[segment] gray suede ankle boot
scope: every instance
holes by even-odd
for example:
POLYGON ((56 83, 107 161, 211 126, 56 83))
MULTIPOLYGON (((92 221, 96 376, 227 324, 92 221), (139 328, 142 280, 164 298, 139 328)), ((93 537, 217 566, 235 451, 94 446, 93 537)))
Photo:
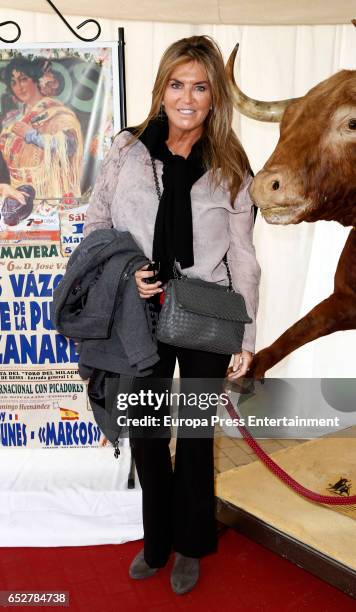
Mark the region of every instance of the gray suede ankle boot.
POLYGON ((185 556, 177 552, 176 555, 174 565, 172 571, 170 580, 173 591, 177 594, 183 594, 188 592, 193 589, 199 578, 199 559, 185 556))
POLYGON ((144 549, 142 549, 136 556, 133 560, 130 566, 129 571, 129 576, 134 579, 140 579, 147 578, 153 576, 157 572, 158 568, 151 568, 146 562, 144 558, 144 549))

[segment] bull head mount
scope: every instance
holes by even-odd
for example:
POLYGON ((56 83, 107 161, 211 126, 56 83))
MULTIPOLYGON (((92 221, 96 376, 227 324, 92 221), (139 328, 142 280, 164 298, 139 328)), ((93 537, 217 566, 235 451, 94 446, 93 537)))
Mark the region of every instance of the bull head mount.
MULTIPOLYGON (((292 352, 307 343, 334 332, 356 329, 356 119, 356 70, 341 70, 314 87, 290 107, 284 116, 276 148, 261 170, 255 176, 250 189, 251 194, 267 222, 275 224, 299 223, 303 221, 334 220, 345 226, 354 226, 350 232, 340 258, 334 280, 334 292, 288 329, 273 343, 256 354, 248 374, 261 379, 267 371, 292 352)), ((236 47, 225 67, 234 92, 235 105, 244 114, 263 121, 279 121, 290 100, 270 103, 252 100, 238 90, 233 77, 233 64, 237 51, 236 47)))

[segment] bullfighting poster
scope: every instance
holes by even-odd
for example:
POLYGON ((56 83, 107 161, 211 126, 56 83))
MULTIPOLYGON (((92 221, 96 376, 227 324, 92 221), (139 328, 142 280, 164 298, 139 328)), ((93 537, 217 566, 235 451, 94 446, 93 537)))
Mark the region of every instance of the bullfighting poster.
POLYGON ((102 161, 109 149, 114 135, 120 128, 117 47, 114 43, 63 45, 14 45, 0 50, 0 365, 0 448, 40 448, 98 446, 101 434, 96 425, 87 401, 86 385, 77 372, 78 356, 74 342, 57 333, 52 326, 50 315, 53 292, 63 276, 69 256, 83 238, 83 228, 88 200, 102 161))

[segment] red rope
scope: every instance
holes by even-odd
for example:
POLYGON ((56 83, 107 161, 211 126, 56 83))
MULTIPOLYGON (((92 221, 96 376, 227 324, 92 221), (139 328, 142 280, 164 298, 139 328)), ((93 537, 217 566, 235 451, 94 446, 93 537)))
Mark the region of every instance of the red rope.
MULTIPOLYGON (((356 495, 345 497, 338 497, 323 495, 310 490, 299 483, 295 480, 278 465, 271 458, 261 447, 246 428, 238 424, 238 428, 244 439, 250 447, 266 466, 271 471, 287 485, 299 494, 315 502, 330 505, 351 505, 356 504, 356 495)), ((230 400, 229 401, 226 407, 228 412, 231 417, 240 419, 230 400)))

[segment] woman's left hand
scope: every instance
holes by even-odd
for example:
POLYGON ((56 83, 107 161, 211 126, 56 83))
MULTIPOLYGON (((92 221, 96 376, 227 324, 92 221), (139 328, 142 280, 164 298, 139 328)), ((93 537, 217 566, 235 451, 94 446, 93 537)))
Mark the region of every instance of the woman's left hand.
POLYGON ((242 349, 241 353, 233 354, 233 364, 232 368, 233 369, 229 368, 227 378, 229 380, 233 380, 245 376, 245 375, 249 369, 253 359, 253 353, 249 351, 242 349))
POLYGON ((23 138, 25 138, 26 133, 31 129, 27 123, 23 122, 17 122, 13 125, 12 130, 16 135, 17 135, 23 138))

